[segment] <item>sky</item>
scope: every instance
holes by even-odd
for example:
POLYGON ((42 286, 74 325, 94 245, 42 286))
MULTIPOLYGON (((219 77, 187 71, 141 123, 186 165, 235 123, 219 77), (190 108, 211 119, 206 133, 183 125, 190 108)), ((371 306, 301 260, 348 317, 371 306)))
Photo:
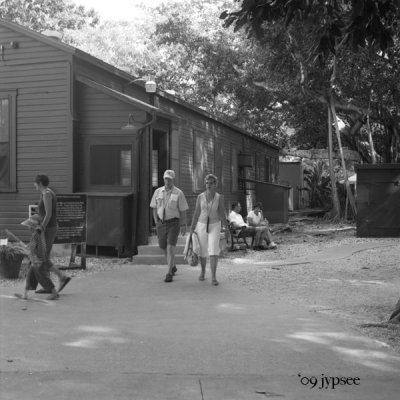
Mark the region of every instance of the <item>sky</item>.
POLYGON ((134 20, 141 17, 143 14, 139 6, 141 3, 145 3, 148 7, 156 6, 163 2, 167 2, 169 0, 72 0, 75 4, 83 6, 88 9, 93 8, 97 11, 103 21, 110 20, 134 20))

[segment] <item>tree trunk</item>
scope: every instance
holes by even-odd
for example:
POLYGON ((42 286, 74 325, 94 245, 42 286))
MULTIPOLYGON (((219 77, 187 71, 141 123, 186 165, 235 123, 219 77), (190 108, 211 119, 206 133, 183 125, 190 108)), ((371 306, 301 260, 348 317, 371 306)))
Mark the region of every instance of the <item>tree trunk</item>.
POLYGON ((335 128, 340 152, 342 163, 343 172, 346 189, 347 194, 351 207, 352 207, 353 215, 356 216, 357 211, 356 209, 355 200, 352 192, 350 186, 348 179, 346 166, 344 157, 343 150, 341 143, 340 132, 338 124, 336 112, 334 103, 332 95, 330 95, 329 100, 331 113, 332 113, 333 120, 335 124, 335 128))
POLYGON ((331 183, 332 203, 333 203, 334 217, 335 219, 339 219, 341 210, 340 209, 340 204, 336 184, 336 179, 334 171, 333 158, 333 154, 332 131, 332 124, 331 111, 328 103, 327 107, 328 115, 328 148, 329 166, 331 183))
POLYGON ((373 140, 372 137, 372 133, 370 123, 370 119, 368 114, 367 117, 367 122, 368 136, 370 149, 371 155, 372 164, 376 164, 376 154, 374 148, 373 140))

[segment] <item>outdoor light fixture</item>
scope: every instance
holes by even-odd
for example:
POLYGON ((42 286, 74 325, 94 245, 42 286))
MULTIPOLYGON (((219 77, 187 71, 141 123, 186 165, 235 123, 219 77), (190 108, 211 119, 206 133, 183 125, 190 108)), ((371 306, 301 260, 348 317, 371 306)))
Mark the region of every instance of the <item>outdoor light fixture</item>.
POLYGON ((148 126, 152 124, 156 120, 156 116, 152 113, 152 118, 151 120, 147 122, 135 121, 133 114, 129 114, 128 119, 128 123, 120 128, 122 130, 137 131, 143 129, 148 126))
POLYGON ((149 78, 145 84, 145 89, 147 93, 155 93, 157 88, 156 82, 150 77, 149 78))
POLYGON ((131 81, 126 84, 126 86, 127 86, 132 83, 139 81, 145 81, 145 87, 146 93, 155 93, 157 88, 157 85, 153 77, 151 75, 146 78, 138 78, 131 81))

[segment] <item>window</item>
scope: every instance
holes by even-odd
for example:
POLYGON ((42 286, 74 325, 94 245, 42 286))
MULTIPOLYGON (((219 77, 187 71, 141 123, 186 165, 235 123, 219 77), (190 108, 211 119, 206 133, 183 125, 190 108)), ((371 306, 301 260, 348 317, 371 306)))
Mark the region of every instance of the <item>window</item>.
POLYGON ((263 172, 262 164, 263 156, 258 154, 256 154, 255 157, 255 179, 260 181, 264 181, 262 172, 263 172))
POLYGON ((194 192, 202 191, 204 188, 204 183, 206 158, 204 143, 204 139, 199 133, 195 132, 194 135, 194 172, 193 170, 194 176, 194 192))
POLYGON ((15 137, 15 120, 16 98, 16 92, 0 92, 0 191, 12 191, 16 190, 16 153, 15 146, 16 142, 15 137))
POLYGON ((267 182, 271 182, 271 176, 270 163, 270 159, 271 158, 267 157, 265 159, 265 181, 267 182))
POLYGON ((223 170, 224 162, 223 164, 224 156, 224 151, 223 147, 222 142, 216 140, 214 157, 215 163, 214 161, 215 169, 215 174, 217 177, 219 182, 219 186, 221 189, 224 185, 224 179, 223 170))
POLYGON ((277 181, 278 172, 277 169, 277 163, 275 158, 271 158, 271 182, 276 183, 277 181))
POLYGON ((232 192, 237 192, 239 189, 238 180, 239 176, 238 165, 238 154, 237 149, 233 148, 232 149, 231 155, 232 175, 232 192))
POLYGON ((98 185, 121 186, 128 187, 132 185, 131 167, 132 165, 132 150, 131 145, 92 145, 90 148, 90 185, 98 185))

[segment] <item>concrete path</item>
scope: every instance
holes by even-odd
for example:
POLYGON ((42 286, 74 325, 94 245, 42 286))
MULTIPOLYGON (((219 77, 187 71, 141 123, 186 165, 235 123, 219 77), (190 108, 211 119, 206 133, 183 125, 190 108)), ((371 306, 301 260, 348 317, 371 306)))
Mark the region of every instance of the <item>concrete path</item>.
POLYGON ((0 400, 115 400, 253 400, 269 398, 300 400, 304 399, 395 400, 400 390, 400 357, 381 344, 345 329, 320 315, 273 302, 265 295, 256 295, 230 282, 223 282, 217 287, 211 286, 209 278, 204 282, 198 282, 198 268, 181 266, 173 283, 164 284, 165 266, 127 266, 117 270, 98 273, 84 278, 74 278, 57 301, 24 301, 12 298, 15 288, 1 288, 0 301, 1 334, 0 349, 0 400))

